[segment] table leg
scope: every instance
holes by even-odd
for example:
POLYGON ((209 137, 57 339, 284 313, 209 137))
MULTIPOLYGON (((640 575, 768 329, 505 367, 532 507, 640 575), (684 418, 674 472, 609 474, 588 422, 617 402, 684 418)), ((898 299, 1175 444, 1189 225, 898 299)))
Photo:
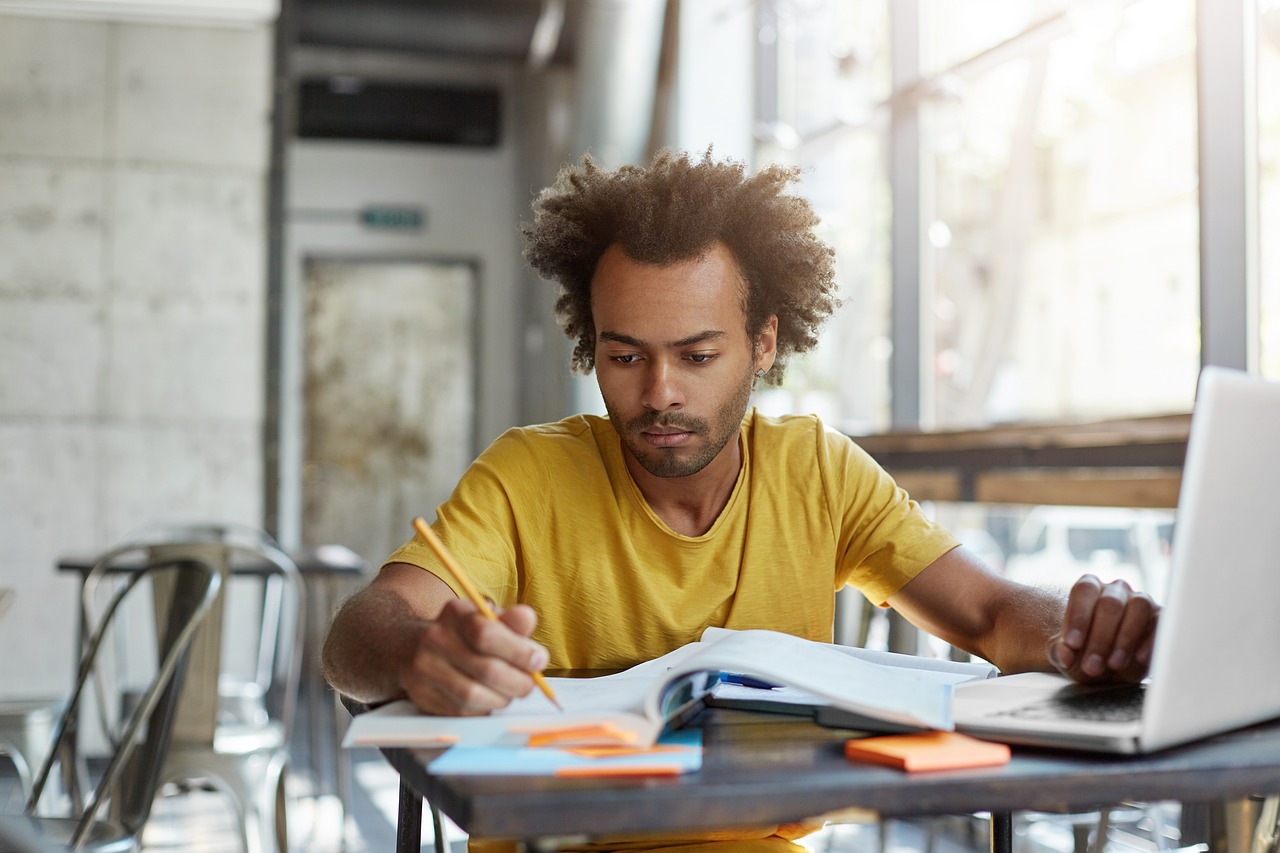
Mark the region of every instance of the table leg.
POLYGON ((991 853, 1012 853, 1013 839, 1013 818, 1011 812, 991 812, 990 849, 991 853))
POLYGON ((1261 800, 1250 798, 1240 798, 1225 801, 1223 805, 1226 830, 1226 842, 1228 853, 1250 853, 1254 845, 1254 839, 1262 804, 1261 800))
POLYGON ((1260 810, 1260 803, 1247 798, 1217 801, 1189 803, 1182 803, 1181 832, 1181 843, 1186 846, 1198 843, 1205 843, 1211 853, 1250 853, 1260 810))
POLYGON ((396 840, 396 853, 418 853, 421 849, 421 823, 423 803, 422 798, 402 779, 399 785, 399 801, 396 840))
POLYGON ((1271 853, 1277 849, 1277 843, 1280 839, 1280 795, 1271 794, 1264 799, 1260 811, 1259 819, 1256 825, 1252 849, 1253 853, 1271 853))

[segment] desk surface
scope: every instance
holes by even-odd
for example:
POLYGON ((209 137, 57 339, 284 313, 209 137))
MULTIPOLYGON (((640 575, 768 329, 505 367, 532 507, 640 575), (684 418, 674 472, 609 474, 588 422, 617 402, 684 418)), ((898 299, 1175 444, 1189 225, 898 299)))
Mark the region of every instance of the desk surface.
POLYGON ((432 777, 423 764, 436 752, 390 748, 383 752, 408 783, 471 835, 530 839, 550 836, 597 835, 663 829, 695 830, 792 822, 857 807, 889 817, 1029 810, 1064 811, 1111 805, 1125 800, 1201 802, 1223 798, 1280 792, 1280 721, 1224 735, 1203 742, 1149 756, 1111 757, 1016 748, 1013 761, 1001 768, 916 774, 847 762, 840 751, 847 732, 823 729, 806 721, 720 709, 704 711, 706 754, 701 772, 678 778, 570 780, 536 777, 432 777))

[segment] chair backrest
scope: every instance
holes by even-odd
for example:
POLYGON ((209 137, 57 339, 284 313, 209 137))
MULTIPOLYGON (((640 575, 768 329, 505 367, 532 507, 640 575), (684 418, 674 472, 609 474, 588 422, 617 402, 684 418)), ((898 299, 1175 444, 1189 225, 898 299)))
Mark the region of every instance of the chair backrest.
POLYGON ((82 616, 86 621, 85 639, 75 685, 55 730, 53 747, 38 773, 25 811, 34 814, 52 770, 76 734, 76 725, 89 681, 100 665, 100 655, 109 636, 118 633, 122 605, 143 580, 171 576, 172 595, 157 624, 155 673, 131 711, 121 719, 110 760, 89 800, 85 804, 71 842, 72 849, 78 849, 90 834, 105 805, 110 804, 109 816, 132 837, 142 831, 158 786, 159 772, 169 745, 179 692, 187 669, 192 639, 215 603, 222 587, 222 570, 203 561, 166 562, 134 567, 125 572, 113 572, 113 561, 134 548, 126 546, 104 554, 87 575, 82 592, 82 616), (110 573, 115 586, 100 614, 96 616, 99 585, 110 573))
MULTIPOLYGON (((154 526, 131 538, 133 543, 145 549, 148 564, 192 560, 217 566, 224 576, 223 591, 193 643, 189 668, 179 703, 173 733, 175 743, 211 746, 221 720, 236 713, 230 705, 251 706, 281 721, 290 731, 296 706, 301 660, 304 588, 302 576, 292 559, 267 535, 253 528, 224 524, 154 526), (248 653, 251 660, 226 654, 228 641, 243 640, 241 629, 231 636, 226 629, 230 625, 250 627, 255 636, 248 653), (249 602, 232 597, 232 581, 257 581, 249 602), (237 608, 242 604, 253 613, 237 608)), ((166 607, 167 590, 157 585, 157 608, 166 607)))

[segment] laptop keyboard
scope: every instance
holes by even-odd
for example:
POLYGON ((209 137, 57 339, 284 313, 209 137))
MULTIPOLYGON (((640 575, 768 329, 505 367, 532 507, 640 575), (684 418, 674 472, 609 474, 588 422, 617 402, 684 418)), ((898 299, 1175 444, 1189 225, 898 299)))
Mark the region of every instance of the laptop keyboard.
POLYGON ((1078 719, 1111 722, 1128 722, 1140 719, 1145 691, 1144 684, 1131 684, 1094 688, 1069 687, 1046 699, 1003 712, 1001 716, 1011 716, 1026 719, 1078 719))

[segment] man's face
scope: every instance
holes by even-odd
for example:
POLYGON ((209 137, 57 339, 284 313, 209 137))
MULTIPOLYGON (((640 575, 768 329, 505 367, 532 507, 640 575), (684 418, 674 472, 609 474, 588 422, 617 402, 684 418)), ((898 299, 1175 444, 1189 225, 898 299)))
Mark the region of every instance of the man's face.
POLYGON ((775 336, 772 326, 763 333, 758 348, 747 333, 744 299, 746 285, 730 252, 718 243, 701 257, 663 267, 634 262, 616 245, 607 250, 599 262, 592 282, 592 313, 596 331, 595 369, 608 414, 628 453, 651 475, 666 478, 694 475, 716 459, 737 436, 753 385, 755 369, 772 365, 775 336))

